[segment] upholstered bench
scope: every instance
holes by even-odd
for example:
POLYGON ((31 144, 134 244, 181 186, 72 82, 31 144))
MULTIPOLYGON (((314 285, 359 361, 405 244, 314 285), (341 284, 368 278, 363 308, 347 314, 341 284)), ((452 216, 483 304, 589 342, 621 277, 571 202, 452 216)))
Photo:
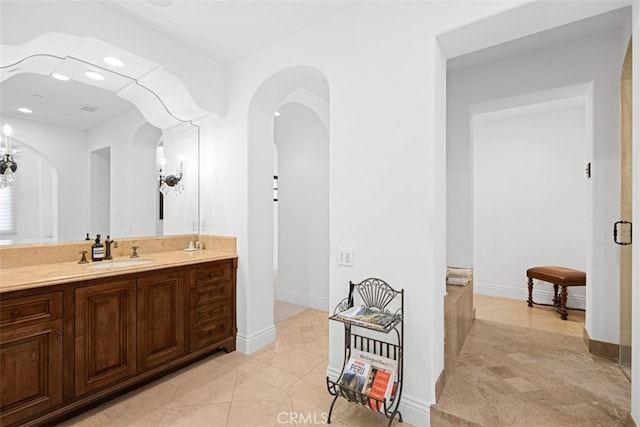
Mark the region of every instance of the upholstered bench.
POLYGON ((567 294, 567 287, 572 286, 586 286, 586 276, 585 272, 569 268, 553 266, 539 266, 527 269, 528 285, 528 298, 527 303, 530 308, 534 303, 532 296, 533 286, 533 278, 554 284, 554 298, 553 302, 561 316, 562 320, 567 320, 567 310, 566 306, 567 294), (558 287, 561 287, 560 297, 558 297, 558 287))

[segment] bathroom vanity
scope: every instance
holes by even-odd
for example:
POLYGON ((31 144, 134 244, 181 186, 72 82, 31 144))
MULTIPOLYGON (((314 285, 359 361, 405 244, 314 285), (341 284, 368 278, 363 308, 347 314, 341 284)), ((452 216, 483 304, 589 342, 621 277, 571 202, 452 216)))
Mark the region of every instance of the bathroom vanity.
POLYGON ((237 255, 233 252, 206 250, 192 252, 173 250, 148 254, 137 259, 122 257, 98 263, 80 264, 72 262, 5 268, 0 269, 0 312, 1 394, 0 421, 1 426, 29 424, 42 425, 77 413, 220 350, 234 351, 236 335, 236 283, 237 255))

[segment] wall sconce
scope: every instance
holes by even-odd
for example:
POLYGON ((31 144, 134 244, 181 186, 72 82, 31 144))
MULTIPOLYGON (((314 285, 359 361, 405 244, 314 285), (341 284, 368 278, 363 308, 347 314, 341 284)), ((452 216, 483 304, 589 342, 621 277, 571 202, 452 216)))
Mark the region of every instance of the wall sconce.
POLYGON ((20 154, 20 150, 16 150, 12 149, 11 134, 12 136, 12 128, 6 123, 2 129, 4 144, 0 149, 0 188, 13 187, 15 180, 15 173, 17 169, 17 163, 19 160, 20 154))
POLYGON ((178 169, 175 174, 165 175, 163 171, 166 160, 161 158, 161 167, 157 175, 160 184, 159 191, 165 196, 170 193, 172 189, 176 195, 181 194, 184 189, 184 185, 183 180, 184 176, 183 165, 183 161, 180 156, 180 165, 178 169))

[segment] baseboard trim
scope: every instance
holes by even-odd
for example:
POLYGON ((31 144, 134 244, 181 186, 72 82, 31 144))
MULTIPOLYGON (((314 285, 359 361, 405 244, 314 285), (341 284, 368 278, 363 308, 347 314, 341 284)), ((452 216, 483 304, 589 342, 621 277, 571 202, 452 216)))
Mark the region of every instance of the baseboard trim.
POLYGON ((443 368, 435 383, 435 389, 436 403, 438 402, 443 390, 446 383, 447 375, 446 368, 443 368))
POLYGON ((276 300, 292 304, 300 305, 306 307, 313 308, 324 311, 329 311, 329 302, 328 298, 320 297, 300 292, 278 288, 276 291, 276 300))
POLYGON ((275 341, 276 337, 275 325, 271 325, 268 327, 263 329, 263 330, 250 335, 246 335, 238 333, 236 337, 236 349, 240 352, 246 354, 250 354, 275 341))
MULTIPOLYGON (((525 302, 528 298, 528 289, 525 284, 521 287, 515 287, 500 285, 474 282, 474 289, 475 293, 485 295, 515 299, 519 299, 525 302)), ((533 298, 536 303, 544 303, 548 304, 552 303, 554 295, 552 283, 548 285, 551 290, 539 289, 540 287, 534 284, 533 293, 533 298)), ((586 309, 586 297, 579 295, 572 295, 570 291, 567 300, 567 308, 586 309)))
POLYGON ((591 339, 588 332, 585 327, 583 330, 583 338, 585 345, 590 353, 599 356, 613 360, 618 361, 619 357, 619 345, 612 343, 599 341, 591 339))

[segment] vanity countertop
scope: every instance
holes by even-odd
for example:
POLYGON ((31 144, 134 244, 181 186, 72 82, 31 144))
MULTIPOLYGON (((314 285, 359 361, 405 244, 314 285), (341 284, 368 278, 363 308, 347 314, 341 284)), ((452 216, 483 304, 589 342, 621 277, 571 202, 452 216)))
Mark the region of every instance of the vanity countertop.
POLYGON ((0 293, 61 284, 76 281, 86 280, 154 270, 161 268, 165 268, 188 265, 212 261, 237 258, 237 253, 203 249, 205 250, 189 251, 181 250, 141 254, 139 258, 121 257, 116 257, 112 260, 80 264, 76 261, 69 262, 6 268, 0 269, 0 293))

